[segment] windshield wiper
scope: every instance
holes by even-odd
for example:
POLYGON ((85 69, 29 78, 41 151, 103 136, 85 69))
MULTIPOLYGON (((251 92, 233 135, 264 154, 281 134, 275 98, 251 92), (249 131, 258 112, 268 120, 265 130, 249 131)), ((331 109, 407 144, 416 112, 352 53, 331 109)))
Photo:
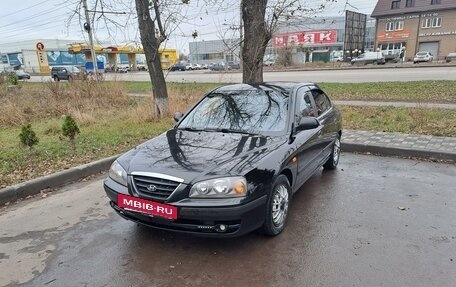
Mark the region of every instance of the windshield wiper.
POLYGON ((197 132, 204 131, 204 130, 196 128, 190 127, 179 127, 178 130, 182 130, 189 131, 197 132))
POLYGON ((237 130, 224 128, 216 128, 214 129, 205 129, 205 131, 210 131, 226 133, 235 133, 251 135, 256 135, 256 134, 246 131, 241 130, 237 130))

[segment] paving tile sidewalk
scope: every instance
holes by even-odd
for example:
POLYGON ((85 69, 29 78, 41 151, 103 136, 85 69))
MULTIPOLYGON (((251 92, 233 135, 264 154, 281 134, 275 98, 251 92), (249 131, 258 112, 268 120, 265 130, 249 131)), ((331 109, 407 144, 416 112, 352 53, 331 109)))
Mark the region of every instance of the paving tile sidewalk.
POLYGON ((342 138, 342 151, 369 152, 384 155, 389 155, 411 157, 416 157, 446 160, 456 162, 456 137, 443 137, 423 135, 419 135, 396 133, 376 132, 372 131, 344 130, 342 138))
POLYGON ((380 101, 371 101, 349 100, 336 100, 332 101, 337 105, 362 106, 391 106, 395 107, 418 108, 428 108, 451 109, 456 109, 456 104, 446 103, 447 104, 439 103, 417 102, 394 102, 390 101, 386 102, 380 101))

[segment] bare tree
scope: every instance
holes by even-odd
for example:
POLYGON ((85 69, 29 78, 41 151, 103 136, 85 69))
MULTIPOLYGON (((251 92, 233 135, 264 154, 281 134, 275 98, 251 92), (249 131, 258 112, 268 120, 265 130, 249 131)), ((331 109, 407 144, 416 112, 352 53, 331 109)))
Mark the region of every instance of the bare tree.
POLYGON ((140 35, 148 67, 149 75, 152 83, 153 103, 153 118, 160 118, 168 113, 168 96, 166 84, 161 64, 159 49, 163 41, 166 40, 166 34, 161 17, 160 5, 158 0, 135 0, 140 35), (151 15, 151 10, 153 11, 152 16, 151 15))
POLYGON ((254 1, 246 0, 241 0, 241 12, 244 25, 244 36, 242 48, 243 72, 243 83, 256 83, 263 82, 263 59, 267 45, 280 22, 286 22, 292 19, 307 16, 311 13, 315 13, 324 10, 326 2, 335 2, 335 0, 325 0, 316 6, 308 6, 311 1, 301 0, 258 0, 254 1))
MULTIPOLYGON (((166 84, 161 64, 160 49, 169 36, 186 17, 182 12, 184 5, 189 4, 189 0, 135 0, 134 2, 126 3, 121 0, 95 0, 91 25, 93 27, 104 28, 111 39, 119 31, 125 31, 131 23, 122 24, 112 18, 112 14, 124 14, 128 16, 127 19, 129 22, 131 14, 136 14, 141 42, 147 62, 149 74, 152 84, 152 99, 153 119, 159 119, 168 114, 168 96, 166 84), (117 12, 112 11, 117 9, 123 11, 130 11, 133 13, 117 12), (131 3, 135 3, 135 8, 131 7, 131 3)), ((81 20, 81 1, 78 1, 77 7, 74 14, 70 18, 68 22, 70 22, 74 15, 79 15, 81 20)))

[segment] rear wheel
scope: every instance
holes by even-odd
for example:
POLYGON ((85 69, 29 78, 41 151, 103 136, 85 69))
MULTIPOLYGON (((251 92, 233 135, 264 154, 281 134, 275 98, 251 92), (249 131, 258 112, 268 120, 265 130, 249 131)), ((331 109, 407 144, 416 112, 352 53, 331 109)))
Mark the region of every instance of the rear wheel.
POLYGON ((290 203, 291 199, 291 188, 288 180, 285 175, 279 175, 275 181, 267 204, 265 221, 263 227, 263 232, 268 235, 273 236, 280 234, 283 230, 285 226, 287 218, 290 203))
POLYGON ((330 156, 324 165, 323 164, 324 169, 335 169, 337 166, 339 161, 340 155, 340 136, 337 136, 337 137, 333 145, 333 148, 330 156))
POLYGON ((59 76, 54 76, 54 81, 56 81, 56 82, 61 80, 57 77, 59 76))

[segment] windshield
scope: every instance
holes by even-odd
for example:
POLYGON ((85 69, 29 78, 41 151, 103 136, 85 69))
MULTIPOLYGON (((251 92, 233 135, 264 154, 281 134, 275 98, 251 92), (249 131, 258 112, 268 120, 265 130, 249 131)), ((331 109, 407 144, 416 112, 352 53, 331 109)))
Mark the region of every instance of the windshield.
POLYGON ((260 90, 242 90, 240 91, 225 91, 222 93, 215 92, 208 96, 184 118, 178 128, 183 129, 212 130, 224 130, 231 132, 260 133, 285 131, 287 122, 288 95, 280 93, 270 90, 266 91, 260 90))
POLYGON ((427 55, 427 52, 420 52, 416 55, 418 55, 422 56, 427 55))

